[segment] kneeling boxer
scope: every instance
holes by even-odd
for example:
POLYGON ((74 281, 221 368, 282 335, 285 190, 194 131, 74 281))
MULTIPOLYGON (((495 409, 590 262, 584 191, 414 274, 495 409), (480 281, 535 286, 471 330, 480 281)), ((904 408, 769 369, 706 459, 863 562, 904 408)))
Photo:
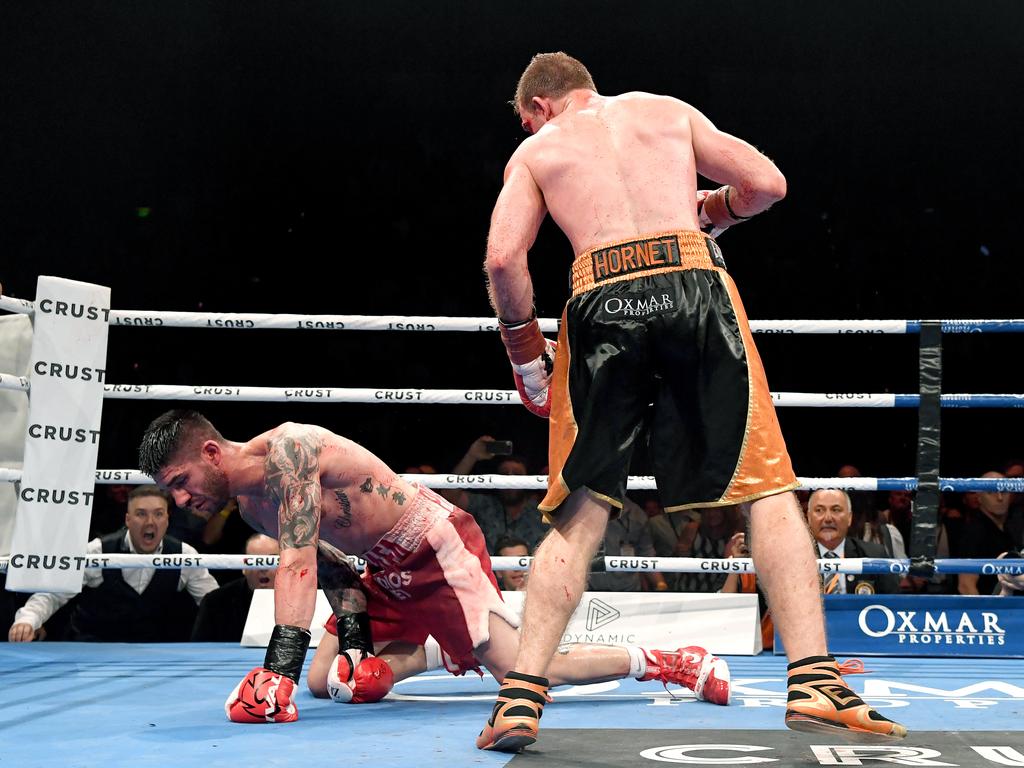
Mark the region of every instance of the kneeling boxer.
MULTIPOLYGON (((339 685, 348 684, 353 701, 383 696, 394 673, 386 661, 395 661, 400 677, 426 667, 415 650, 405 655, 403 667, 395 653, 374 658, 373 630, 384 643, 399 639, 422 644, 430 634, 462 670, 484 664, 498 680, 504 679, 518 649, 517 617, 500 598, 482 533, 473 517, 431 491, 404 480, 364 447, 318 426, 286 423, 243 443, 226 440, 206 418, 192 410, 171 410, 148 425, 139 450, 139 467, 172 495, 177 506, 205 512, 221 509, 229 498, 237 498, 241 516, 255 529, 278 537, 281 551, 275 586, 275 624, 263 665, 249 672, 224 703, 229 719, 238 722, 289 722, 299 717, 293 696, 308 648, 318 580, 335 613, 342 659, 331 664, 339 685), (361 554, 368 564, 361 578, 340 552, 361 554), (369 693, 359 683, 374 679, 369 693)), ((728 701, 728 673, 725 663, 699 650, 669 654, 587 645, 557 656, 565 670, 557 679, 564 682, 607 679, 628 675, 688 684, 708 700, 728 701)))

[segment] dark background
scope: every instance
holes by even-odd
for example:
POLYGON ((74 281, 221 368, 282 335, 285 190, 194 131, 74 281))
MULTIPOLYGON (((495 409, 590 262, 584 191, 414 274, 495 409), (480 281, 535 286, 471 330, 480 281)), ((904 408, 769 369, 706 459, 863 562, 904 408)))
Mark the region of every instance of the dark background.
MULTIPOLYGON (((1023 6, 1018 2, 566 2, 208 2, 130 3, 105 1, 6 3, 0 9, 0 274, 6 294, 32 299, 37 274, 49 274, 110 285, 114 309, 490 316, 481 271, 488 221, 505 162, 523 136, 507 102, 533 52, 563 49, 585 61, 603 93, 644 90, 677 96, 698 106, 722 129, 750 140, 776 161, 789 180, 789 196, 768 213, 727 233, 720 241, 752 319, 1020 318, 1020 211, 1023 6)), ((109 383, 339 387, 512 388, 498 335, 110 328, 109 383)), ((446 471, 480 433, 512 440, 536 470, 546 461, 545 424, 517 406, 472 406, 198 403, 230 439, 245 439, 284 420, 316 422, 356 439, 400 469, 426 461, 446 471)), ((757 336, 773 391, 915 392, 917 337, 757 336)), ((876 476, 914 475, 917 419, 914 410, 784 409, 779 411, 798 475, 831 475, 847 461, 876 476)), ((1020 411, 944 411, 943 476, 974 476, 1022 452, 1020 411)), ((946 336, 945 392, 1020 392, 1018 335, 946 336)), ((134 467, 139 433, 149 420, 174 402, 106 401, 100 467, 134 467)), ((540 316, 559 315, 573 253, 549 221, 530 257, 540 316)))

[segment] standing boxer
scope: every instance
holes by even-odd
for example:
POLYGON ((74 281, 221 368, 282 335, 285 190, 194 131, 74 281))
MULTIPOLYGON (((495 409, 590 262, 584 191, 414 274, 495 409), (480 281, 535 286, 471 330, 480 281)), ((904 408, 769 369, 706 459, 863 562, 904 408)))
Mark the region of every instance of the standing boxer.
POLYGON ((817 570, 805 521, 792 491, 797 485, 742 303, 713 237, 783 199, 787 182, 773 163, 746 142, 717 130, 701 112, 677 99, 637 92, 614 97, 600 96, 585 65, 564 53, 537 54, 521 76, 513 103, 528 137, 512 155, 491 219, 486 261, 490 295, 525 406, 549 420, 549 490, 540 507, 554 527, 537 550, 529 581, 519 653, 477 746, 511 752, 535 741, 549 660, 584 588, 588 564, 602 539, 612 510, 619 510, 635 441, 648 435, 658 488, 666 511, 751 502, 753 559, 791 662, 786 720, 788 727, 874 742, 902 738, 907 730, 873 711, 846 686, 826 646, 817 570), (557 348, 539 333, 526 257, 548 212, 579 254, 571 269, 572 295, 565 306, 557 348), (697 173, 725 186, 712 191, 697 191, 697 173))

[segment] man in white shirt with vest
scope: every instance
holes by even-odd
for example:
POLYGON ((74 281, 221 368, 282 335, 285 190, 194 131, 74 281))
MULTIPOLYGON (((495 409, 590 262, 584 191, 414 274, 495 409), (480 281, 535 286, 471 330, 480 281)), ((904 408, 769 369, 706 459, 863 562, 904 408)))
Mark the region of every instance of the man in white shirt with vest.
MULTIPOLYGON (((67 639, 81 641, 138 642, 188 640, 197 605, 207 593, 219 586, 206 568, 187 568, 168 570, 151 568, 111 569, 87 569, 84 574, 83 588, 71 615, 67 639)), ((84 552, 91 555, 120 553, 197 555, 197 551, 190 545, 166 535, 169 520, 170 498, 155 485, 143 485, 133 489, 129 495, 124 529, 89 541, 84 552)), ((38 638, 40 627, 74 597, 74 593, 35 593, 17 613, 8 635, 10 642, 28 642, 38 638)))

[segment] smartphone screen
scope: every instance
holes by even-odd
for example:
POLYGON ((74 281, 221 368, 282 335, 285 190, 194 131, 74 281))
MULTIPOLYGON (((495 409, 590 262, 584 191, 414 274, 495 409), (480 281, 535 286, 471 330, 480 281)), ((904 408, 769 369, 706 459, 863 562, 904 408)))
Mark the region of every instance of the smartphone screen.
POLYGON ((497 440, 493 441, 488 441, 484 443, 486 450, 493 455, 498 456, 506 456, 512 454, 512 442, 507 440, 497 440))

